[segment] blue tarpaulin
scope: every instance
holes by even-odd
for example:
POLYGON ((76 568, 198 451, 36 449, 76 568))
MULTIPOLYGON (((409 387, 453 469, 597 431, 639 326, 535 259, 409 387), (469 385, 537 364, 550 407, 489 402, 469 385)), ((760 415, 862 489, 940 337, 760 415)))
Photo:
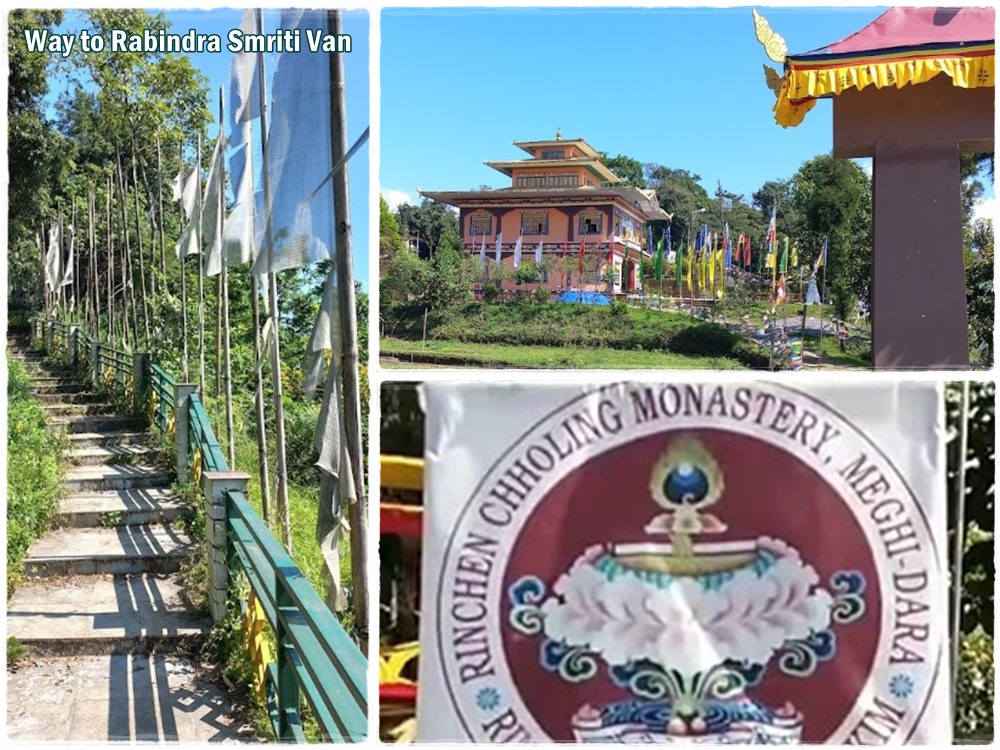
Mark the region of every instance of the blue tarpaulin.
POLYGON ((571 290, 564 293, 557 298, 557 301, 599 305, 609 305, 612 303, 607 296, 598 292, 584 291, 577 291, 571 290))

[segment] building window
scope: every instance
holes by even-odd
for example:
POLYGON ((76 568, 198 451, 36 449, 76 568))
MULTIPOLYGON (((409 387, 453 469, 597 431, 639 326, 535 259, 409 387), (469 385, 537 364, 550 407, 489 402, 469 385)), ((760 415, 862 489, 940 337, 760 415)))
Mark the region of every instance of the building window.
POLYGON ((546 160, 550 160, 563 159, 565 156, 565 151, 562 149, 558 149, 554 150, 543 150, 541 153, 541 159, 546 160))
POLYGON ((547 211, 537 211, 527 212, 522 212, 521 219, 521 231, 522 235, 548 235, 548 216, 547 211))
POLYGON ((519 175, 516 179, 516 186, 529 188, 534 187, 575 187, 579 185, 579 176, 571 174, 544 174, 540 175, 519 175))
POLYGON ((579 220, 578 234, 583 235, 602 235, 603 216, 600 212, 592 211, 581 213, 579 220))
POLYGON ((476 236, 492 234, 492 216, 489 214, 474 214, 470 216, 470 236, 476 236))

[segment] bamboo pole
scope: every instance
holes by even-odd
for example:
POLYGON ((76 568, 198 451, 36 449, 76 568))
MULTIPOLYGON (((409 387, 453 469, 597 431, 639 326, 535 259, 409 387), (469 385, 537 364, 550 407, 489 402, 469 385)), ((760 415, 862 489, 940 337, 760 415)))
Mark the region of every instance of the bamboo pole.
MULTIPOLYGON (((349 509, 350 542, 355 621, 363 633, 367 635, 369 614, 367 575, 367 513, 364 483, 358 365, 357 327, 349 205, 349 187, 347 164, 334 177, 334 211, 337 237, 338 273, 342 354, 343 360, 341 371, 344 408, 343 414, 348 454, 354 479, 355 498, 349 509)), ((340 163, 347 151, 346 107, 342 56, 333 53, 329 56, 330 74, 331 140, 332 164, 340 163)), ((328 32, 335 37, 341 32, 340 11, 330 10, 328 14, 328 32)), ((367 651, 367 642, 362 642, 362 649, 367 651)))
MULTIPOLYGON (((189 368, 188 321, 186 270, 187 247, 185 245, 182 255, 178 258, 181 288, 182 346, 182 371, 185 384, 190 382, 189 368)), ((181 188, 183 192, 183 139, 179 147, 179 174, 182 181, 181 188)), ((182 209, 182 218, 187 218, 190 222, 190 217, 183 217, 183 206, 182 209)))
MULTIPOLYGON (((253 333, 255 381, 255 394, 254 398, 258 455, 258 466, 263 520, 269 527, 271 522, 271 498, 267 446, 267 437, 265 427, 265 414, 263 384, 263 363, 261 349, 260 324, 260 306, 258 278, 249 272, 253 333)), ((245 168, 252 171, 252 124, 247 123, 247 163, 245 168)), ((251 220, 251 227, 255 226, 255 206, 252 202, 250 206, 251 220)))
POLYGON ((132 159, 133 193, 139 269, 140 275, 140 291, 143 321, 144 341, 147 348, 151 339, 151 334, 145 265, 141 223, 141 216, 139 198, 138 172, 135 141, 133 137, 131 144, 132 148, 132 159))
MULTIPOLYGON (((225 186, 226 182, 225 157, 224 152, 219 165, 221 172, 221 186, 218 198, 219 203, 216 229, 222 255, 221 260, 220 286, 221 298, 221 313, 223 332, 224 386, 228 449, 228 458, 230 469, 235 471, 235 445, 232 400, 232 383, 228 291, 228 280, 227 261, 224 241, 222 237, 225 212, 225 186)), ((221 135, 225 121, 222 88, 219 90, 219 126, 221 135)))
POLYGON ((161 141, 159 131, 156 136, 157 154, 157 175, 159 226, 159 234, 161 255, 160 260, 160 271, 163 278, 164 287, 166 284, 166 261, 165 236, 162 180, 162 162, 161 141))
POLYGON ((202 257, 201 230, 200 226, 202 210, 201 161, 201 136, 199 132, 198 137, 196 157, 197 195, 197 209, 195 213, 198 219, 199 224, 197 228, 199 257, 197 265, 198 277, 198 317, 199 329, 198 333, 199 349, 199 392, 204 399, 205 394, 205 379, 204 318, 205 311, 204 298, 204 275, 202 257))
POLYGON ((107 272, 108 318, 109 341, 113 347, 116 341, 116 323, 113 281, 115 277, 115 269, 113 247, 112 202, 112 180, 109 173, 106 183, 106 225, 107 229, 106 246, 108 263, 107 272))
POLYGON ((123 267, 125 282, 124 292, 128 298, 132 316, 131 325, 131 336, 126 335, 126 339, 131 338, 131 344, 133 348, 138 348, 138 313, 135 296, 135 290, 133 264, 129 239, 127 209, 127 196, 123 170, 121 164, 120 150, 117 163, 119 188, 121 199, 122 231, 124 236, 124 248, 123 267))
POLYGON ((96 254, 96 234, 94 224, 95 219, 94 212, 95 196, 94 189, 92 186, 88 192, 87 210, 88 218, 88 288, 87 292, 88 314, 88 325, 100 339, 100 325, 97 277, 96 254))
MULTIPOLYGON (((281 519, 285 545, 288 551, 292 551, 288 497, 285 433, 280 354, 279 315, 276 273, 268 273, 267 278, 269 306, 274 328, 274 341, 271 351, 271 373, 275 420, 277 462, 276 481, 276 497, 277 511, 281 519)), ((258 52, 259 85, 258 89, 261 126, 260 130, 264 200, 265 210, 269 210, 271 205, 268 171, 268 148, 266 94, 266 73, 263 52, 258 52)), ((269 217, 266 223, 266 252, 273 253, 273 241, 271 223, 269 217)), ((262 10, 257 9, 257 28, 263 34, 262 10)))
POLYGON ((72 199, 71 214, 71 224, 70 243, 71 253, 72 275, 71 293, 72 297, 70 306, 71 314, 70 321, 76 322, 77 311, 79 296, 79 254, 76 241, 77 219, 77 203, 75 197, 72 199))
POLYGON ((957 476, 956 521, 953 552, 954 562, 952 585, 952 625, 951 642, 952 652, 951 675, 951 692, 952 706, 956 706, 958 681, 961 658, 961 621, 963 564, 965 548, 965 520, 966 470, 968 447, 968 427, 970 386, 967 380, 962 382, 962 393, 959 432, 959 460, 956 468, 957 476))

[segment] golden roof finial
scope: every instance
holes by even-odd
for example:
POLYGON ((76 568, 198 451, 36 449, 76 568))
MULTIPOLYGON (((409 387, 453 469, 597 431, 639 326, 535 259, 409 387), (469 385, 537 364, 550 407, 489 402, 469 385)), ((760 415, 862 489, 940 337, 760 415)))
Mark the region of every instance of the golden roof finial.
POLYGON ((561 140, 562 136, 561 132, 561 128, 557 127, 557 129, 555 137, 556 140, 561 140))

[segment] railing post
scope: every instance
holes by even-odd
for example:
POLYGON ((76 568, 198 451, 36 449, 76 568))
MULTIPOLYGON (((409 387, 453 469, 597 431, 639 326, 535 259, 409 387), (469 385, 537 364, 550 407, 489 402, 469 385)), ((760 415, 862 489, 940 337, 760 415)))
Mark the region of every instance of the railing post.
POLYGON ((78 363, 78 356, 80 325, 73 325, 70 330, 71 340, 71 356, 72 366, 76 367, 78 363))
POLYGON ((183 483, 189 481, 187 462, 188 458, 190 422, 189 413, 189 397, 198 391, 198 384, 178 383, 174 385, 175 433, 175 448, 178 479, 183 483))
POLYGON ((46 321, 46 326, 44 347, 46 356, 51 356, 53 344, 54 327, 55 325, 54 321, 48 320, 50 321, 46 321))
POLYGON ((227 547, 228 535, 226 501, 227 493, 235 491, 246 493, 251 475, 241 472, 206 472, 202 473, 201 481, 206 511, 206 532, 208 544, 208 558, 210 573, 209 607, 213 622, 218 623, 225 617, 228 594, 229 577, 227 547))
POLYGON ((148 393, 150 357, 149 353, 133 353, 133 412, 137 415, 145 415, 145 406, 148 393))
POLYGON ((90 358, 90 364, 92 383, 97 388, 100 384, 100 366, 99 351, 100 343, 95 340, 90 343, 90 350, 89 354, 90 358))

